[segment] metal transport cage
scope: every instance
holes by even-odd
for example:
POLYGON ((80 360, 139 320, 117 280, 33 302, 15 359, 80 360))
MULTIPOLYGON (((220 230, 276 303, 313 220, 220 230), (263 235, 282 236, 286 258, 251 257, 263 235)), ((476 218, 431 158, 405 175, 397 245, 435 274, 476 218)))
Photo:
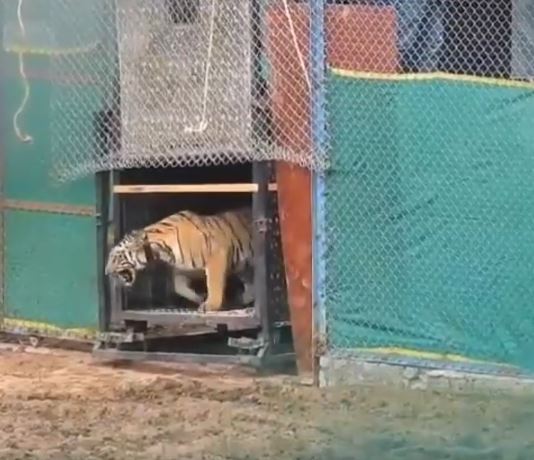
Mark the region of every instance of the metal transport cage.
MULTIPOLYGON (((101 284, 102 290, 101 339, 95 349, 95 355, 106 358, 149 359, 228 362, 246 363, 259 366, 268 362, 291 362, 293 357, 284 270, 277 213, 276 187, 271 178, 269 162, 237 167, 241 170, 252 169, 252 183, 242 183, 136 184, 134 175, 127 171, 99 175, 99 213, 100 217, 99 236, 101 251, 101 284), (184 308, 184 304, 169 298, 170 287, 163 268, 149 270, 139 275, 136 288, 128 293, 105 278, 103 266, 110 248, 123 234, 156 210, 162 214, 170 201, 175 209, 192 202, 213 206, 229 201, 228 196, 249 199, 251 194, 254 220, 255 280, 256 298, 253 307, 227 305, 221 312, 199 313, 195 308, 184 308)), ((199 168, 195 171, 198 179, 219 172, 221 168, 199 168)), ((187 168, 181 168, 178 173, 187 173, 187 168)), ((138 175, 148 174, 140 169, 138 175)))
MULTIPOLYGON (((273 165, 270 161, 229 165, 165 168, 141 168, 101 173, 97 176, 99 228, 101 305, 101 337, 94 351, 96 357, 135 359, 205 361, 246 363, 256 366, 292 362, 294 358, 292 346, 278 215, 277 192, 273 165), (209 213, 248 202, 252 204, 254 225, 255 271, 256 302, 250 307, 227 305, 219 312, 199 313, 171 295, 172 290, 166 267, 155 267, 140 273, 133 288, 127 292, 104 276, 104 264, 110 249, 128 231, 142 227, 174 212, 185 209, 209 213)), ((97 113, 95 127, 97 136, 110 128, 103 125, 107 119, 97 113)))
POLYGON ((98 173, 99 233, 102 337, 95 349, 97 356, 161 359, 233 361, 260 364, 271 356, 283 361, 293 358, 274 178, 272 163, 264 160, 260 141, 270 121, 268 112, 258 105, 258 95, 263 92, 260 4, 255 0, 233 0, 219 4, 212 1, 158 0, 154 2, 122 0, 115 7, 118 74, 113 104, 94 114, 94 143, 101 162, 112 172, 98 173), (182 209, 209 213, 231 208, 236 203, 252 202, 254 223, 255 279, 256 298, 253 307, 229 306, 220 312, 200 313, 173 299, 164 267, 155 267, 140 274, 133 289, 127 293, 104 277, 104 264, 110 249, 128 231, 145 226, 182 209))

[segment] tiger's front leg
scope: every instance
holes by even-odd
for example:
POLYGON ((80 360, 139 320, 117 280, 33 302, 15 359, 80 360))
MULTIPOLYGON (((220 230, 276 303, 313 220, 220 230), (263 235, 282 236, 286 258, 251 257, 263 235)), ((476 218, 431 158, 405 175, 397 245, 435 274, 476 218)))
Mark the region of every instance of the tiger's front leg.
POLYGON ((226 251, 220 251, 213 254, 207 262, 206 267, 207 299, 199 307, 199 312, 216 311, 220 311, 223 304, 226 282, 228 266, 228 256, 226 251))

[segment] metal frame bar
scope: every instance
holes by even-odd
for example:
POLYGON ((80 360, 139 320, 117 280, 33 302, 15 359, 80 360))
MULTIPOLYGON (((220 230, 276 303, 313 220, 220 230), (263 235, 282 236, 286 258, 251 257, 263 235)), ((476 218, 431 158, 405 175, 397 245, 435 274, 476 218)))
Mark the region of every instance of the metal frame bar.
MULTIPOLYGON (((257 191, 252 195, 253 227, 255 308, 261 324, 261 339, 263 351, 269 354, 273 347, 273 327, 274 319, 270 309, 269 294, 269 278, 267 262, 268 239, 270 224, 268 220, 268 208, 270 177, 269 162, 253 162, 252 173, 253 183, 257 184, 257 191)), ((252 84, 251 91, 261 94, 261 67, 260 52, 262 48, 261 25, 261 4, 259 0, 252 0, 250 4, 252 29, 251 52, 251 66, 252 84)), ((252 111, 252 126, 262 126, 264 113, 252 111)))
MULTIPOLYGON (((120 196, 112 193, 114 185, 120 182, 120 171, 113 171, 110 175, 109 181, 110 183, 110 206, 108 211, 109 215, 109 224, 112 231, 108 231, 106 254, 111 247, 119 241, 122 235, 122 229, 123 225, 122 218, 122 204, 120 196)), ((107 280, 109 288, 109 298, 110 326, 121 326, 123 321, 122 315, 124 304, 124 294, 118 285, 107 280)))
POLYGON ((252 355, 228 355, 206 354, 181 353, 138 351, 122 350, 115 348, 104 348, 100 343, 93 350, 93 356, 98 359, 113 360, 146 361, 166 362, 187 363, 208 364, 212 363, 231 364, 241 364, 250 365, 257 367, 261 367, 261 360, 258 356, 252 355))
MULTIPOLYGON (((313 189, 313 264, 313 287, 312 291, 314 327, 314 375, 317 383, 319 374, 319 360, 326 342, 326 248, 325 183, 324 177, 319 173, 314 173, 312 185, 313 189)), ((312 133, 313 151, 323 152, 327 147, 325 81, 326 62, 325 29, 325 0, 310 0, 311 26, 310 24, 311 95, 312 133)))
POLYGON ((137 321, 160 326, 171 325, 189 326, 190 325, 206 326, 215 329, 220 325, 225 325, 228 329, 233 331, 253 329, 258 327, 260 323, 256 315, 231 315, 226 312, 206 314, 193 312, 191 313, 178 310, 165 310, 158 309, 154 310, 123 310, 120 315, 123 321, 137 321))
POLYGON ((284 353, 268 355, 235 355, 213 354, 174 353, 162 352, 152 352, 121 350, 114 348, 104 348, 100 342, 93 349, 93 357, 97 359, 115 361, 119 360, 138 361, 148 361, 174 363, 209 364, 244 365, 259 369, 269 368, 274 369, 285 367, 292 364, 295 358, 293 353, 284 353))
MULTIPOLYGON (((119 52, 118 35, 119 27, 116 2, 110 2, 106 4, 110 17, 115 18, 115 23, 113 28, 113 37, 106 34, 107 39, 106 46, 109 49, 113 49, 114 61, 116 72, 114 76, 114 83, 112 92, 113 102, 112 106, 108 107, 111 117, 105 121, 110 123, 118 117, 120 118, 122 108, 121 104, 120 71, 120 60, 121 56, 119 52)), ((105 235, 104 264, 109 250, 118 240, 120 236, 120 228, 117 228, 115 216, 120 204, 118 197, 112 193, 114 185, 120 183, 120 173, 115 170, 111 170, 107 177, 107 209, 105 235)), ((122 308, 123 300, 123 295, 119 287, 109 282, 102 269, 101 275, 104 279, 104 285, 106 289, 105 307, 107 312, 107 326, 106 331, 112 329, 118 321, 116 307, 122 308)), ((113 129, 118 127, 112 126, 111 131, 114 144, 111 148, 121 145, 122 139, 122 133, 120 125, 117 132, 113 132, 113 129)), ((108 156, 110 147, 108 143, 105 153, 108 156)))
POLYGON ((107 234, 109 226, 109 172, 100 172, 95 175, 96 205, 96 228, 97 250, 97 283, 99 303, 99 327, 100 331, 108 331, 110 324, 110 310, 109 291, 107 288, 107 282, 104 271, 106 261, 108 244, 107 239, 107 234))
POLYGON ((268 277, 267 256, 266 258, 268 229, 267 202, 268 198, 269 168, 267 163, 263 162, 255 162, 253 165, 253 179, 258 185, 258 192, 253 195, 253 217, 254 223, 253 230, 254 260, 255 308, 261 324, 261 334, 264 346, 271 349, 272 341, 273 319, 269 308, 268 277))

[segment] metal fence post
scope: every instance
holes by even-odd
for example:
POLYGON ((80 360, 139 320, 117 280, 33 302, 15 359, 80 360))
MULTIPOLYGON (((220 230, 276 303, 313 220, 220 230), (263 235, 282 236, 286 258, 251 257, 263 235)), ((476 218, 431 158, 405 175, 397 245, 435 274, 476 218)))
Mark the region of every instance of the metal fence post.
MULTIPOLYGON (((325 209, 325 185, 324 176, 314 171, 312 184, 313 190, 313 205, 312 209, 313 231, 313 288, 312 292, 314 325, 314 375, 317 380, 319 371, 318 361, 326 335, 325 288, 326 278, 326 255, 325 244, 326 240, 325 209)), ((311 119, 313 149, 314 153, 323 152, 326 148, 325 78, 326 64, 325 37, 325 0, 310 0, 311 22, 310 26, 311 72, 311 119)))

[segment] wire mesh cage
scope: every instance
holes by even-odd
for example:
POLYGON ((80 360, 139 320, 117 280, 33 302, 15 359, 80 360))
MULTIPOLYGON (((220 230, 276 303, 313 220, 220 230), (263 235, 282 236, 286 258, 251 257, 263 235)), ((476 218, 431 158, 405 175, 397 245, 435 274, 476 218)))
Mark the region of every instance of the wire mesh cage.
POLYGON ((327 164, 324 153, 313 153, 310 144, 310 116, 308 104, 310 85, 307 63, 308 23, 291 15, 288 1, 246 0, 134 0, 90 0, 90 4, 98 5, 97 12, 88 23, 101 45, 91 54, 61 54, 52 60, 53 73, 60 79, 70 76, 68 84, 56 88, 53 103, 59 110, 55 111, 54 150, 56 177, 63 180, 114 168, 191 166, 267 160, 284 160, 320 170, 327 164), (72 120, 88 119, 97 112, 112 114, 115 124, 108 135, 111 148, 108 153, 89 141, 89 125, 73 124, 72 120), (286 107, 288 97, 298 101, 297 107, 286 107), (64 132, 72 130, 77 134, 66 136, 64 132))

